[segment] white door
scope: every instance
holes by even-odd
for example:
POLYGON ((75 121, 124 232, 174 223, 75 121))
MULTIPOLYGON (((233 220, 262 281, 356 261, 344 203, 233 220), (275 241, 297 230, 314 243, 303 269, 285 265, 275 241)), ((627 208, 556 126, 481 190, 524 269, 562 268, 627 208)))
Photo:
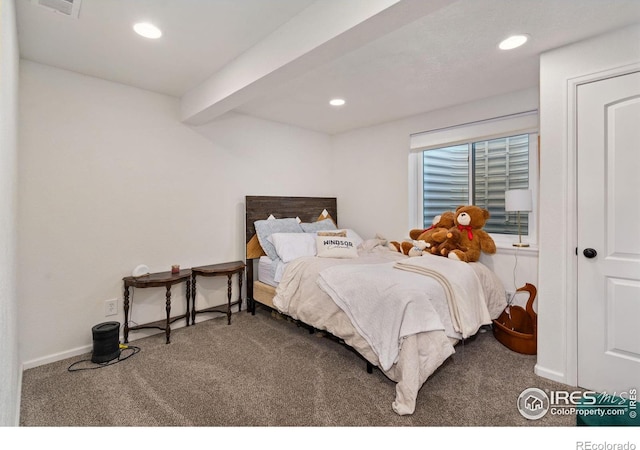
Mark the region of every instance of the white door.
POLYGON ((640 388, 640 71, 578 86, 577 96, 578 212, 578 386, 588 389, 608 393, 628 393, 630 388, 640 388))

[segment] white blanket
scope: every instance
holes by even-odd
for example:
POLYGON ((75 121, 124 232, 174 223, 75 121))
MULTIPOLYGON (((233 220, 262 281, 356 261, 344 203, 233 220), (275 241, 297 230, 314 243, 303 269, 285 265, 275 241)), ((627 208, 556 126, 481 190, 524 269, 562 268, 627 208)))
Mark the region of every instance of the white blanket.
POLYGON ((339 267, 331 267, 321 271, 317 283, 346 314, 377 355, 382 369, 387 370, 396 362, 404 339, 408 336, 423 332, 442 330, 451 338, 466 338, 476 333, 482 324, 492 323, 487 309, 482 287, 473 269, 464 263, 430 255, 418 258, 411 258, 387 264, 361 265, 343 265, 339 267))
MULTIPOLYGON (((438 313, 423 289, 427 288, 432 291, 440 287, 436 284, 431 286, 415 283, 416 275, 394 269, 393 263, 365 265, 346 265, 328 268, 320 272, 317 283, 347 315, 357 330, 365 339, 377 355, 382 369, 387 370, 396 362, 400 351, 400 346, 403 338, 417 333, 445 329, 438 313)), ((444 306, 446 312, 446 301, 439 302, 444 306)))
POLYGON ((474 335, 482 325, 490 324, 492 318, 487 306, 487 301, 485 297, 483 287, 474 270, 469 264, 454 260, 427 254, 421 257, 411 258, 396 262, 394 267, 407 271, 425 275, 436 279, 440 282, 444 289, 455 330, 465 338, 474 335))
MULTIPOLYGON (((277 309, 281 312, 321 330, 325 330, 340 338, 375 366, 380 366, 379 358, 345 313, 318 284, 317 280, 320 272, 332 266, 359 264, 382 264, 409 259, 400 253, 389 250, 381 244, 370 241, 371 245, 364 245, 359 249, 360 257, 356 259, 302 258, 288 263, 281 282, 278 286, 273 302, 277 309)), ((397 363, 383 373, 396 383, 396 394, 391 408, 399 415, 412 414, 415 410, 417 395, 425 382, 443 362, 455 352, 453 345, 456 341, 445 331, 437 330, 408 336, 403 340, 397 363)), ((475 271, 484 286, 489 309, 496 319, 506 304, 503 285, 492 271, 480 263, 468 263, 475 271)), ((446 318, 442 319, 445 330, 455 333, 451 324, 447 324, 448 306, 443 292, 443 304, 437 307, 447 312, 446 318)), ((438 285, 436 281, 428 277, 417 277, 413 278, 422 278, 438 285)), ((391 269, 397 272, 402 272, 397 269, 391 269)))

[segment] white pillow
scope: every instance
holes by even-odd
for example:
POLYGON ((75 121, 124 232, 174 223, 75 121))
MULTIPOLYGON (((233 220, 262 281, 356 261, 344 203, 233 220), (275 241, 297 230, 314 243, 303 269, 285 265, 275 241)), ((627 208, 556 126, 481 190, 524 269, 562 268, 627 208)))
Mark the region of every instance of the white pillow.
POLYGON ((278 255, 269 238, 274 233, 304 233, 296 218, 290 218, 276 219, 271 216, 268 219, 255 221, 254 224, 259 243, 266 254, 268 256, 273 260, 277 259, 278 255))
POLYGON ((305 233, 272 233, 269 238, 273 245, 277 254, 282 261, 286 263, 298 258, 308 256, 316 256, 316 247, 315 236, 305 233))
POLYGON ((355 244, 354 240, 347 237, 323 236, 316 236, 317 257, 334 258, 358 258, 357 247, 355 244))

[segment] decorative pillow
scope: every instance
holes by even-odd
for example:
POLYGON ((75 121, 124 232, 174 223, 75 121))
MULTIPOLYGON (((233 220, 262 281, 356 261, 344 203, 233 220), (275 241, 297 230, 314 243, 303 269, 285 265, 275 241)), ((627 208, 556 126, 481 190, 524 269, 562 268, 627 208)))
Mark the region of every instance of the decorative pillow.
POLYGON ((347 237, 353 240, 356 247, 359 247, 364 241, 354 230, 350 229, 340 229, 342 230, 328 231, 318 231, 316 236, 332 236, 347 237))
POLYGON ((357 249, 353 240, 347 237, 323 236, 316 236, 317 255, 318 257, 333 258, 354 258, 358 257, 357 249))
POLYGON ((332 219, 326 219, 315 222, 309 223, 299 223, 304 232, 313 232, 331 230, 337 230, 336 226, 332 219))
POLYGON ((268 239, 273 233, 304 233, 300 225, 295 218, 274 219, 270 218, 265 220, 259 220, 254 222, 257 237, 259 242, 267 256, 274 260, 278 259, 278 254, 273 244, 268 239))
POLYGON ((308 256, 316 256, 316 241, 314 235, 306 233, 273 233, 269 238, 281 260, 286 263, 298 258, 308 256))
POLYGON ((359 247, 364 241, 354 230, 350 229, 346 229, 346 237, 347 237, 353 240, 356 247, 359 247))
POLYGON ((319 231, 317 232, 317 236, 332 236, 343 237, 347 237, 347 231, 345 230, 339 230, 337 231, 319 231))

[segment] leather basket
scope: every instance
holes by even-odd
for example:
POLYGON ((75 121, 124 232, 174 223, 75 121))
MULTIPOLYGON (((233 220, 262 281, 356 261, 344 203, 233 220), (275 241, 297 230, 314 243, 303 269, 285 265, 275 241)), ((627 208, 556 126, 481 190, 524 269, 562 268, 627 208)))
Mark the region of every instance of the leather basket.
POLYGON ((537 292, 536 286, 526 283, 525 286, 518 288, 515 292, 520 292, 525 291, 529 293, 529 298, 526 304, 526 308, 512 305, 507 306, 498 318, 493 321, 493 332, 496 339, 508 348, 518 353, 533 355, 537 354, 537 315, 533 309, 533 305, 537 292))

